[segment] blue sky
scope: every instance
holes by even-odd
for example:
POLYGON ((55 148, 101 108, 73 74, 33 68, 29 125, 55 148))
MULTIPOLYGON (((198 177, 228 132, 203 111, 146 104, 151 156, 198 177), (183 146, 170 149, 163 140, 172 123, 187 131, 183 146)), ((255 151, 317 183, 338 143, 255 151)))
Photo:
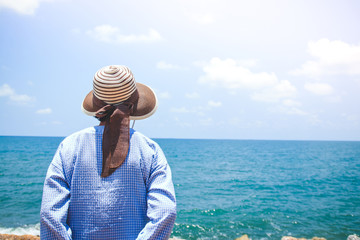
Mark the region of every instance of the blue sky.
POLYGON ((65 136, 82 129, 97 124, 97 120, 83 114, 80 109, 83 98, 91 90, 93 74, 103 66, 116 64, 129 66, 137 81, 151 86, 156 92, 159 99, 159 110, 149 119, 136 122, 135 129, 151 137, 176 138, 266 139, 323 140, 360 140, 360 27, 360 3, 356 1, 286 1, 170 0, 125 1, 105 0, 101 1, 65 0, 0 0, 0 90, 1 120, 0 135, 65 136))

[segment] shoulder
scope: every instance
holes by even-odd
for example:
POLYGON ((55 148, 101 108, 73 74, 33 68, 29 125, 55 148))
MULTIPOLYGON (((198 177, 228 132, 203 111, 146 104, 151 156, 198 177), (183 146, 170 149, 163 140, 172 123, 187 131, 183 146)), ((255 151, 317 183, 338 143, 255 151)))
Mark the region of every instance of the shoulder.
POLYGON ((153 161, 158 162, 158 161, 166 163, 166 158, 163 151, 160 146, 157 142, 153 140, 139 132, 132 130, 131 134, 130 145, 133 151, 137 151, 144 157, 150 157, 153 161))
POLYGON ((139 154, 142 158, 143 159, 151 160, 151 162, 157 159, 159 155, 164 155, 162 150, 158 143, 146 136, 139 132, 135 131, 131 129, 130 146, 130 150, 131 152, 139 154))
POLYGON ((160 146, 153 140, 141 133, 132 129, 130 129, 130 140, 131 144, 144 147, 145 148, 152 148, 150 149, 156 150, 160 148, 160 146))
POLYGON ((72 145, 73 143, 81 141, 95 136, 97 132, 97 131, 96 127, 89 127, 73 133, 68 136, 63 140, 61 144, 66 145, 72 145))
POLYGON ((65 172, 72 172, 73 167, 75 163, 78 159, 80 155, 84 153, 85 148, 87 153, 90 149, 90 151, 96 148, 96 140, 99 130, 97 127, 91 127, 75 132, 71 134, 65 138, 63 140, 59 145, 54 157, 51 163, 61 169, 65 169, 65 172))
POLYGON ((60 144, 58 148, 58 151, 71 154, 72 153, 78 151, 82 146, 90 144, 95 144, 95 140, 97 135, 100 135, 96 132, 100 131, 95 127, 90 127, 73 133, 66 137, 60 144))

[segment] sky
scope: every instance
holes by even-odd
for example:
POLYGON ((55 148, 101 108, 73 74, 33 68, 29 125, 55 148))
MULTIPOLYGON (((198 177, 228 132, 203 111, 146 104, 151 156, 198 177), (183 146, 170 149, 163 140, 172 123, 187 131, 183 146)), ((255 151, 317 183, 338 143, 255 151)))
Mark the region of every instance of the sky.
POLYGON ((0 135, 33 136, 65 136, 85 128, 99 124, 97 120, 82 113, 80 106, 86 94, 92 90, 92 79, 97 70, 108 65, 127 65, 132 71, 136 80, 153 88, 159 100, 158 111, 149 119, 136 121, 134 129, 152 138, 256 139, 275 140, 360 140, 360 2, 355 0, 282 1, 194 0, 135 0, 131 1, 113 0, 0 0, 0 135))

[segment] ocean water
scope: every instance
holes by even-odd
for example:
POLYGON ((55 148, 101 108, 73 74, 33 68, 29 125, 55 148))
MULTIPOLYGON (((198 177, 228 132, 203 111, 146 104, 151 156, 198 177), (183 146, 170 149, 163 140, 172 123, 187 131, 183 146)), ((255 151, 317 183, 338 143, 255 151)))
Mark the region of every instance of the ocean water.
MULTIPOLYGON (((360 142, 312 141, 267 141, 245 140, 198 140, 176 139, 155 139, 163 149, 172 169, 178 205, 178 214, 172 236, 184 239, 233 239, 247 233, 252 240, 279 239, 286 235, 309 238, 320 236, 330 240, 346 239, 349 234, 360 234, 360 142)), ((42 187, 47 168, 58 145, 63 138, 49 137, 0 137, 0 233, 31 234, 39 234, 39 214, 42 192, 42 187)))

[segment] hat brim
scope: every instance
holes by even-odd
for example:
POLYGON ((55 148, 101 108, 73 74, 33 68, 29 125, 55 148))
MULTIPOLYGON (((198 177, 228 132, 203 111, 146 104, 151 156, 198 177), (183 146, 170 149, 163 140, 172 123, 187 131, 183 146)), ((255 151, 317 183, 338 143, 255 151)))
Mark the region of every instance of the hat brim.
MULTIPOLYGON (((156 95, 154 91, 149 87, 144 84, 136 83, 136 87, 138 91, 139 95, 138 103, 135 107, 133 112, 130 117, 130 120, 139 120, 147 118, 154 114, 157 109, 158 103, 156 95)), ((95 105, 93 99, 93 91, 90 91, 85 98, 81 106, 83 112, 87 115, 91 116, 95 116, 96 112, 101 108, 95 105)))

